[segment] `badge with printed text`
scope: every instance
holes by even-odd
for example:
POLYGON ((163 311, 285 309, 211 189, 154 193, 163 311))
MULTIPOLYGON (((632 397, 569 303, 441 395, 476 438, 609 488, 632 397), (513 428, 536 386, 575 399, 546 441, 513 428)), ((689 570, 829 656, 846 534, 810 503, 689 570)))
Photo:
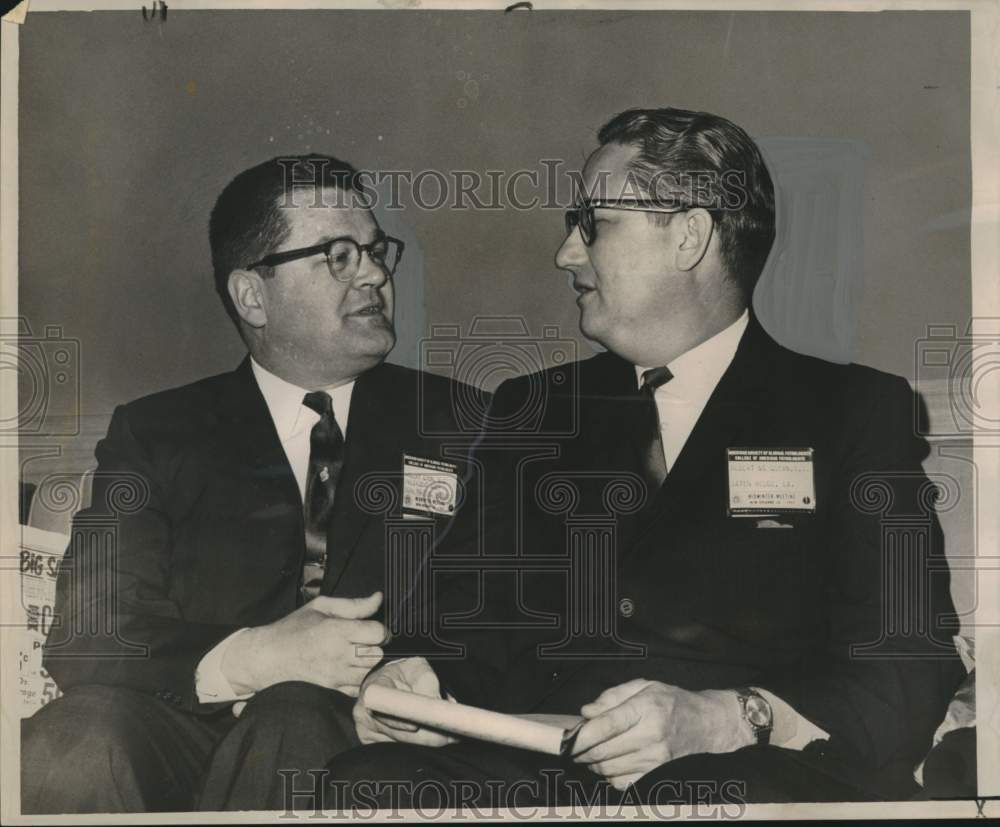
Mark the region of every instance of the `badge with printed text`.
POLYGON ((432 517, 436 515, 448 516, 453 514, 457 504, 458 482, 458 466, 453 463, 403 454, 403 515, 407 517, 432 517))
POLYGON ((728 515, 734 517, 754 517, 781 514, 814 513, 816 505, 812 448, 727 448, 728 477, 728 515))

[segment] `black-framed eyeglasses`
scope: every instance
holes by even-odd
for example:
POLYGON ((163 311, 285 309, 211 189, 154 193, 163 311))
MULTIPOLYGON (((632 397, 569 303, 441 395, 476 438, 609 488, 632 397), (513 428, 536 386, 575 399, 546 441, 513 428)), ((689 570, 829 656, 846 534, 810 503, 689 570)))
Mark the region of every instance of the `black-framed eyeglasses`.
POLYGON ((596 239, 596 226, 594 208, 626 210, 670 214, 681 212, 691 208, 685 205, 669 205, 661 199, 621 198, 619 199, 586 199, 580 206, 566 211, 565 216, 566 229, 568 234, 578 227, 585 245, 590 246, 596 239))
POLYGON ((376 239, 367 244, 360 244, 354 239, 347 236, 335 238, 317 245, 291 250, 273 253, 249 265, 246 269, 253 269, 260 266, 275 266, 314 255, 321 254, 325 255, 331 276, 338 281, 346 282, 353 281, 360 269, 362 253, 367 253, 370 259, 390 276, 394 274, 404 251, 405 246, 402 240, 380 233, 376 239))

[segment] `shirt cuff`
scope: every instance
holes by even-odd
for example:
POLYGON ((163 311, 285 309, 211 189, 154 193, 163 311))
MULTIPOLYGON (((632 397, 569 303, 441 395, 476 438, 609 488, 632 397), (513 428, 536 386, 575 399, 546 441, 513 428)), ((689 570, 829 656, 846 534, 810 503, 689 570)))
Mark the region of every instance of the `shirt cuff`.
POLYGON ((222 665, 225 654, 231 642, 239 635, 249 629, 243 628, 226 637, 203 657, 196 668, 195 677, 195 685, 197 697, 200 703, 223 703, 244 700, 252 697, 254 693, 237 694, 222 671, 222 665))
POLYGON ((773 726, 770 743, 775 746, 793 750, 801 750, 814 740, 829 739, 829 734, 800 714, 784 701, 765 689, 754 688, 771 705, 773 726))

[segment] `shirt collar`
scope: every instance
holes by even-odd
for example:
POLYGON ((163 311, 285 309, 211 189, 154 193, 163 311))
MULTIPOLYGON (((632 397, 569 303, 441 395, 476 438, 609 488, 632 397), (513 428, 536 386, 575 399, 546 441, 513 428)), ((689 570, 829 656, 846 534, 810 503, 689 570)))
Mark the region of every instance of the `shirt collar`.
POLYGON ((347 429, 347 415, 355 381, 334 387, 305 389, 286 381, 264 368, 251 355, 251 368, 266 403, 280 440, 283 444, 294 436, 306 425, 311 428, 318 418, 317 413, 303 405, 303 397, 311 390, 324 390, 331 395, 335 416, 345 436, 347 429))
MULTIPOLYGON (((733 323, 718 333, 672 360, 667 366, 673 377, 669 382, 661 387, 664 391, 671 394, 715 388, 733 359, 743 334, 749 324, 749 312, 745 309, 741 316, 733 323)), ((642 374, 648 367, 635 366, 638 385, 642 385, 642 374)))

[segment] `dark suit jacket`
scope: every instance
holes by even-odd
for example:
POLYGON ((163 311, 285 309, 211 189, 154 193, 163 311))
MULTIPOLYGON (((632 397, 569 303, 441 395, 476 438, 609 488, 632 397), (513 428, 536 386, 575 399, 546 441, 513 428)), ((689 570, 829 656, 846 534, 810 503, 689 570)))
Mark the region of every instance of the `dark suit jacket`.
MULTIPOLYGON (((92 505, 75 516, 71 543, 58 578, 56 609, 58 623, 47 641, 44 664, 63 690, 86 682, 119 685, 153 693, 172 704, 202 712, 218 708, 197 703, 193 675, 202 656, 239 627, 273 623, 296 608, 304 551, 303 511, 299 490, 262 395, 253 376, 248 357, 237 370, 132 402, 115 410, 106 438, 98 444, 92 505)), ((453 413, 457 392, 469 399, 470 389, 449 380, 384 363, 358 378, 352 396, 347 434, 345 463, 329 528, 329 559, 322 594, 356 598, 384 588, 386 517, 397 516, 403 453, 439 460, 448 435, 462 433, 453 413), (398 504, 380 515, 365 512, 353 495, 364 475, 387 474, 398 504)), ((377 493, 368 505, 378 510, 377 493)))
POLYGON ((455 529, 442 554, 483 554, 486 561, 520 553, 527 562, 520 578, 503 559, 485 576, 451 574, 438 580, 442 606, 459 619, 443 620, 441 637, 468 645, 467 655, 479 662, 439 659, 435 668, 458 698, 506 710, 572 713, 610 687, 639 676, 691 689, 757 686, 771 690, 832 735, 829 748, 866 773, 882 767, 900 780, 919 762, 962 674, 944 618, 953 612, 940 527, 929 505, 921 463, 928 446, 913 434, 913 394, 905 380, 864 367, 832 364, 783 349, 752 319, 732 363, 720 381, 663 486, 634 514, 625 513, 639 466, 636 379, 633 367, 610 353, 503 383, 494 395, 490 430, 477 452, 486 474, 482 524, 455 529), (727 447, 814 448, 815 513, 779 517, 785 528, 758 526, 760 519, 728 517, 727 452, 727 447), (567 546, 610 514, 616 515, 615 564, 579 570, 574 575, 538 564, 539 558, 606 557, 567 546), (559 479, 572 480, 578 499, 553 484, 559 479), (593 618, 609 628, 586 640, 593 618), (608 482, 623 479, 617 499, 608 482), (589 608, 572 596, 591 593, 589 608), (562 649, 539 650, 568 637, 562 649))

